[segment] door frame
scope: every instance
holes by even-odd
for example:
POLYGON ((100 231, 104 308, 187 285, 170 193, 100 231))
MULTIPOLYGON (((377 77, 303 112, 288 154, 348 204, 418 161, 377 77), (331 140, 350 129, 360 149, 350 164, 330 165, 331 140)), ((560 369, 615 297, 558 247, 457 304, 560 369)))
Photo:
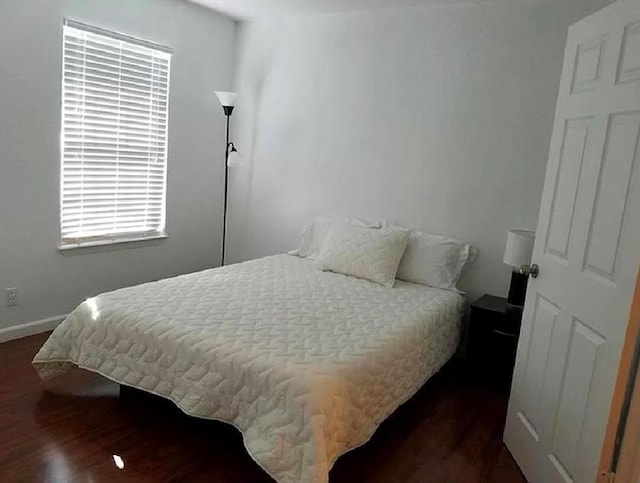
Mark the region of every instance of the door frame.
MULTIPOLYGON (((630 402, 631 393, 636 385, 636 350, 640 349, 640 271, 636 280, 636 284, 623 346, 622 352, 607 424, 599 466, 597 483, 609 483, 611 479, 611 473, 614 463, 619 467, 621 463, 627 463, 621 459, 636 456, 628 451, 621 451, 624 441, 623 437, 625 425, 621 424, 621 418, 626 404, 636 405, 640 407, 640 395, 636 394, 630 402), (613 461, 617 457, 623 457, 618 461, 613 461)), ((640 418, 630 417, 626 423, 631 426, 636 424, 640 430, 640 418)))

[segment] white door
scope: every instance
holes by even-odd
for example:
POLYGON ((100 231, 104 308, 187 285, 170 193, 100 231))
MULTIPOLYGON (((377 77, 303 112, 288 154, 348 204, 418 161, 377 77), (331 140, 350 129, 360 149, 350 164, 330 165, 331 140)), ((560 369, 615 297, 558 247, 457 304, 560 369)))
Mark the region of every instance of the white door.
POLYGON ((591 482, 596 479, 599 458, 640 258, 640 0, 621 0, 571 27, 569 31, 533 257, 540 270, 538 278, 530 279, 504 438, 506 444, 530 482, 591 482))

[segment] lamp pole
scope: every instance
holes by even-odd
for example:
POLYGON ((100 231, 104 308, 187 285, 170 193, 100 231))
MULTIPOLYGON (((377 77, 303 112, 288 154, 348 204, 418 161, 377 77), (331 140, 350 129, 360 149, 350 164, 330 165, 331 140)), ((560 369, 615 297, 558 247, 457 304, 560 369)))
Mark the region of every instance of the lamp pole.
POLYGON ((230 126, 230 118, 233 110, 233 106, 225 106, 223 107, 226 118, 226 138, 225 151, 224 174, 224 192, 223 215, 222 249, 221 260, 221 266, 225 266, 226 244, 227 220, 228 194, 228 177, 229 171, 228 166, 228 162, 230 147, 235 149, 229 139, 230 133, 229 134, 230 126))

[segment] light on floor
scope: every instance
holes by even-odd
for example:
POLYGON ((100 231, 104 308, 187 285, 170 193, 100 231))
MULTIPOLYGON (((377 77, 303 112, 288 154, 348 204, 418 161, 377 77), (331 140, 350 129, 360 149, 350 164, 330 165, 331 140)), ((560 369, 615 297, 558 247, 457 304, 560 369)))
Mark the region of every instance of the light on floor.
POLYGON ((114 454, 112 456, 116 467, 121 470, 124 469, 125 465, 124 460, 118 455, 114 454))

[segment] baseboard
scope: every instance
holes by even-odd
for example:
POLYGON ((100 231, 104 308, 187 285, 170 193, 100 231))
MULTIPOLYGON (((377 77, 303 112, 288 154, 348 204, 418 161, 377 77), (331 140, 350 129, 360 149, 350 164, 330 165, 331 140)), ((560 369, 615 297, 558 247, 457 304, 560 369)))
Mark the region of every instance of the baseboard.
POLYGON ((61 315, 48 318, 0 329, 0 343, 21 338, 55 329, 68 315, 61 315))

